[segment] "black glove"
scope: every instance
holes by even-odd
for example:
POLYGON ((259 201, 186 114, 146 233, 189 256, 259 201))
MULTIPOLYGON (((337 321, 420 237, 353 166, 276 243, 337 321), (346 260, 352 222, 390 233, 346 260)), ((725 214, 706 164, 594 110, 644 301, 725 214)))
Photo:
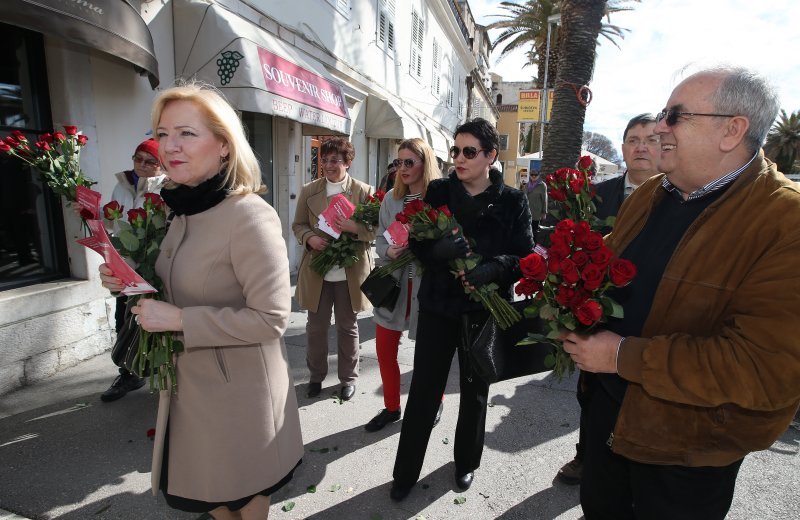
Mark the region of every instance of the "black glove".
POLYGON ((500 282, 504 275, 504 267, 500 264, 494 261, 488 261, 478 265, 477 267, 464 275, 465 281, 475 287, 479 287, 494 282, 500 282))
POLYGON ((468 250, 468 245, 464 238, 460 236, 457 237, 451 234, 437 240, 433 245, 431 249, 431 255, 438 260, 448 260, 466 257, 468 250))

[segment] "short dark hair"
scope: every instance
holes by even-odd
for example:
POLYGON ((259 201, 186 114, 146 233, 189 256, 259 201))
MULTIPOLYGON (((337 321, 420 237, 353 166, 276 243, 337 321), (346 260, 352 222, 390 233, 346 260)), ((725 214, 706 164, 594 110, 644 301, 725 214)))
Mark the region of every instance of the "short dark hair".
POLYGON ((345 162, 349 162, 353 160, 355 156, 354 146, 346 139, 342 137, 336 137, 323 142, 320 148, 320 158, 332 154, 338 154, 343 158, 345 162))
POLYGON ((645 125, 651 123, 656 123, 656 119, 654 115, 650 113, 642 113, 632 118, 628 123, 623 134, 623 141, 626 139, 628 131, 635 126, 640 125, 645 125))
POLYGON ((499 152, 500 135, 494 125, 482 118, 475 118, 462 124, 457 127, 453 135, 454 139, 459 134, 463 133, 470 134, 479 140, 482 148, 488 151, 495 150, 499 152))

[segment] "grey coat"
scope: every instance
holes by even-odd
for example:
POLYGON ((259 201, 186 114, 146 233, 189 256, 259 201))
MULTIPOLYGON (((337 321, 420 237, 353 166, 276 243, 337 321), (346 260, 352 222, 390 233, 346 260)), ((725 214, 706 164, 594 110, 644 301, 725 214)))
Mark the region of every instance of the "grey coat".
MULTIPOLYGON (((400 283, 400 293, 395 308, 391 310, 384 308, 375 308, 373 320, 382 327, 392 330, 409 330, 409 339, 415 339, 417 326, 418 305, 417 294, 420 278, 418 269, 412 281, 412 294, 411 307, 408 320, 405 316, 408 298, 408 283, 400 283)), ((390 259, 385 255, 390 245, 384 236, 385 229, 394 222, 396 214, 403 210, 404 203, 403 199, 395 200, 392 189, 385 196, 380 209, 378 230, 376 236, 376 252, 378 256, 376 265, 385 265, 390 259)), ((409 266, 395 272, 391 275, 402 282, 409 279, 409 266)))

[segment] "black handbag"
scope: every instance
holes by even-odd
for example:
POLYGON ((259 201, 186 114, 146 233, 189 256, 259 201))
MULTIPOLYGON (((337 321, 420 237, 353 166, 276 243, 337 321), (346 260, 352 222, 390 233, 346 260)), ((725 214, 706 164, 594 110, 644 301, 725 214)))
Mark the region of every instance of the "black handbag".
POLYGON ((136 316, 130 311, 134 304, 131 298, 128 298, 123 319, 123 324, 118 333, 114 344, 111 351, 112 362, 119 367, 125 369, 139 377, 146 377, 150 375, 149 362, 146 366, 144 371, 140 371, 137 357, 139 349, 140 329, 139 325, 135 321, 136 316))
MULTIPOLYGON (((543 329, 540 318, 525 318, 503 331, 489 313, 484 311, 464 314, 462 320, 464 329, 462 335, 462 347, 465 351, 469 366, 465 368, 471 370, 473 374, 489 384, 514 378, 552 370, 545 366, 545 357, 553 351, 553 346, 546 343, 540 343, 525 345, 517 345, 518 342, 526 338, 528 333, 541 333, 543 329)), ((521 315, 529 302, 518 301, 511 304, 521 315)))
POLYGON ((400 287, 399 282, 395 277, 390 275, 384 276, 379 276, 375 274, 378 266, 371 271, 369 275, 360 286, 361 290, 374 307, 382 307, 390 310, 394 309, 400 294, 400 287))

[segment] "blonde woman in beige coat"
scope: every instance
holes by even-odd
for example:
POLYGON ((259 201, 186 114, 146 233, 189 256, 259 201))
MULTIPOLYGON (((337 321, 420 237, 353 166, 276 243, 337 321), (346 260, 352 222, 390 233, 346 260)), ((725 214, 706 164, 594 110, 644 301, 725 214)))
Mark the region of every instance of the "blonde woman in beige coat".
POLYGON ((348 172, 355 155, 352 144, 344 138, 333 138, 323 143, 319 151, 324 177, 305 185, 299 196, 292 228, 295 236, 304 249, 298 275, 296 295, 299 306, 308 310, 307 331, 307 365, 311 374, 306 396, 313 398, 319 395, 328 370, 328 346, 327 337, 334 308, 338 345, 337 369, 341 385, 339 395, 342 400, 350 400, 355 392, 359 363, 359 333, 356 314, 372 307, 359 287, 368 275, 373 265, 370 246, 375 237, 373 226, 369 226, 347 219, 337 218, 336 223, 343 230, 357 236, 359 261, 349 267, 335 267, 322 277, 310 267, 311 259, 329 246, 332 238, 318 228, 319 215, 327 208, 332 197, 340 193, 355 205, 365 201, 373 192, 373 187, 352 178, 348 172))
MULTIPOLYGON (((177 394, 161 391, 152 469, 153 492, 161 488, 170 507, 191 512, 209 512, 216 519, 266 519, 272 493, 290 480, 304 453, 297 404, 282 337, 287 325, 291 302, 288 259, 277 213, 256 194, 262 189, 259 167, 235 112, 216 92, 190 84, 161 92, 153 107, 153 126, 160 143, 160 157, 171 180, 161 193, 174 215, 155 268, 165 286, 166 302, 143 298, 133 309, 144 331, 178 331, 186 349, 176 356, 177 394)), ((111 291, 122 289, 118 279, 103 264, 100 278, 111 291)))

